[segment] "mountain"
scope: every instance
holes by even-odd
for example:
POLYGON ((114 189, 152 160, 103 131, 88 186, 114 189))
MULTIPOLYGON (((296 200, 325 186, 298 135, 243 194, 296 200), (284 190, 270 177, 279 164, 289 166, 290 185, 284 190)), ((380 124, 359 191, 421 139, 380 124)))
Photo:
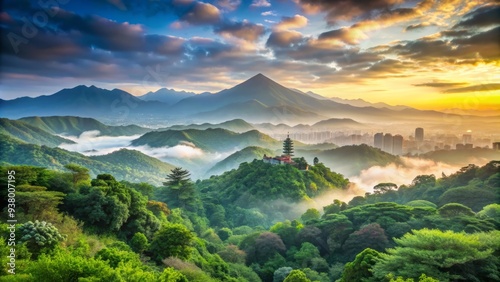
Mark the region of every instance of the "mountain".
POLYGON ((88 168, 94 177, 98 174, 109 173, 114 175, 120 180, 126 180, 132 182, 149 182, 156 185, 160 185, 173 166, 143 154, 137 151, 132 151, 124 149, 105 156, 88 157, 78 153, 67 151, 63 149, 24 143, 0 132, 0 146, 2 149, 0 152, 0 165, 26 165, 39 166, 53 169, 64 170, 64 165, 72 163, 88 168))
POLYGON ((242 118, 250 122, 267 122, 306 123, 316 122, 328 118, 350 118, 364 122, 383 121, 391 121, 397 116, 405 117, 404 113, 386 108, 366 107, 357 107, 347 104, 339 103, 332 100, 306 94, 285 87, 261 74, 257 75, 233 87, 211 95, 197 95, 182 100, 170 108, 173 113, 191 115, 196 114, 195 118, 204 119, 221 117, 225 119, 242 118), (252 115, 253 111, 257 113, 252 115))
POLYGON ((129 120, 137 116, 142 116, 154 114, 161 114, 165 109, 166 105, 162 103, 142 100, 122 90, 117 89, 109 90, 98 88, 94 86, 89 87, 81 85, 70 89, 64 89, 54 94, 41 96, 35 98, 27 97, 23 97, 11 100, 0 100, 0 113, 3 117, 16 118, 31 116, 61 116, 70 115, 74 116, 114 118, 118 120, 129 120))
POLYGON ((216 164, 207 172, 207 176, 222 174, 223 172, 231 170, 237 168, 241 163, 246 162, 250 162, 256 159, 261 160, 264 155, 274 156, 275 152, 271 150, 264 148, 256 146, 249 146, 232 154, 216 164))
POLYGON ((204 130, 210 128, 220 128, 239 133, 241 133, 256 129, 250 124, 242 119, 235 119, 231 120, 216 124, 208 123, 199 124, 181 125, 175 125, 161 130, 176 130, 195 129, 204 130))
POLYGON ((196 93, 192 92, 181 91, 177 91, 173 89, 162 88, 154 92, 149 92, 143 95, 137 97, 145 101, 159 101, 164 103, 170 105, 174 104, 185 98, 190 97, 196 95, 196 93))
POLYGON ((367 125, 363 124, 351 119, 346 118, 342 119, 335 118, 331 118, 317 122, 312 125, 303 124, 299 124, 294 126, 290 126, 284 123, 274 124, 268 122, 264 123, 257 124, 253 124, 254 127, 263 132, 269 134, 273 133, 296 132, 301 132, 313 130, 318 131, 339 129, 343 130, 350 129, 362 129, 367 128, 367 125))
POLYGON ((261 146, 269 148, 279 148, 282 143, 256 130, 252 130, 244 133, 237 133, 227 130, 218 128, 214 129, 210 128, 205 130, 192 129, 180 130, 170 130, 149 132, 131 142, 131 146, 136 146, 147 145, 151 147, 172 147, 180 145, 194 146, 210 152, 225 152, 249 146, 261 146))
POLYGON ((399 157, 390 154, 373 147, 364 144, 360 145, 343 146, 335 149, 325 150, 305 150, 297 149, 295 155, 305 157, 307 161, 312 162, 314 157, 318 157, 320 162, 321 162, 335 171, 343 174, 347 176, 353 176, 358 175, 362 170, 367 169, 373 166, 384 166, 391 163, 400 164, 402 163, 399 157))
POLYGON ((0 118, 0 133, 25 142, 34 144, 39 145, 43 145, 51 147, 56 147, 63 143, 74 144, 74 142, 70 140, 53 135, 50 133, 37 127, 31 125, 22 121, 11 120, 4 118, 0 118))
POLYGON ((36 117, 27 117, 19 119, 19 120, 54 134, 60 134, 73 136, 77 136, 86 131, 90 131, 99 130, 100 135, 115 136, 134 135, 143 134, 152 130, 135 125, 119 126, 109 126, 91 118, 85 118, 73 116, 58 116, 40 117, 36 117))
POLYGON ((296 89, 292 89, 294 90, 309 96, 324 100, 330 100, 339 103, 346 104, 357 107, 366 107, 385 108, 393 110, 401 110, 409 108, 408 106, 400 105, 393 106, 386 103, 381 102, 373 103, 368 102, 362 99, 345 99, 337 97, 325 97, 321 95, 315 93, 311 91, 305 92, 296 89))
POLYGON ((254 160, 250 162, 241 163, 238 168, 196 183, 204 203, 212 203, 211 210, 215 211, 212 207, 216 205, 222 205, 227 212, 227 220, 233 225, 238 225, 243 221, 252 225, 268 226, 287 219, 296 218, 304 212, 294 203, 305 201, 311 204, 313 197, 320 197, 327 191, 340 191, 348 186, 349 181, 339 174, 331 171, 323 165, 310 166, 308 170, 300 170, 290 164, 274 165, 265 163, 261 160, 254 160))
POLYGON ((437 111, 424 111, 411 108, 377 107, 371 106, 359 107, 322 98, 317 95, 309 95, 285 87, 261 74, 257 75, 233 87, 214 94, 204 93, 185 98, 174 104, 170 105, 157 101, 145 101, 119 89, 107 90, 95 87, 80 86, 70 89, 64 89, 54 94, 34 98, 24 97, 11 100, 0 100, 0 117, 17 118, 28 116, 63 116, 67 115, 89 117, 121 123, 126 122, 145 122, 156 127, 181 121, 190 120, 194 123, 203 122, 222 122, 228 120, 241 118, 253 123, 262 123, 266 122, 294 124, 310 124, 330 118, 342 119, 347 118, 363 123, 404 123, 407 127, 409 123, 421 126, 423 122, 429 123, 439 121, 439 125, 469 127, 487 122, 491 124, 500 124, 500 117, 481 117, 441 113, 437 111))
POLYGON ((448 164, 462 166, 466 166, 472 163, 476 164, 485 163, 494 160, 500 160, 500 151, 491 149, 483 148, 474 148, 472 149, 450 150, 441 150, 433 151, 423 154, 419 155, 420 158, 430 159, 437 162, 443 162, 448 164))
POLYGON ((241 118, 256 123, 269 121, 272 122, 285 122, 289 123, 308 122, 314 122, 322 119, 326 117, 311 112, 305 111, 297 107, 286 105, 268 106, 255 99, 249 101, 233 103, 211 111, 194 114, 192 117, 198 120, 211 120, 217 122, 223 121, 229 119, 241 118))
POLYGON ((162 180, 166 177, 166 173, 168 174, 174 167, 174 165, 167 163, 161 161, 153 157, 144 154, 136 150, 121 149, 119 150, 105 155, 93 156, 88 158, 106 163, 119 165, 122 164, 130 164, 130 168, 129 173, 133 175, 149 174, 154 176, 162 180))

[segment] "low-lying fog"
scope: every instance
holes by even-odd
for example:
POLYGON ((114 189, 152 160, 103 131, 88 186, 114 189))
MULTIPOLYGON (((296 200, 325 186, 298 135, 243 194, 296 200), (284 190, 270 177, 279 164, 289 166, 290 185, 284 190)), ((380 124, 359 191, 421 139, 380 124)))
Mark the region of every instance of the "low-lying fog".
MULTIPOLYGON (((139 146, 135 147, 130 145, 131 141, 140 137, 140 135, 126 136, 99 136, 99 131, 90 131, 82 133, 80 136, 63 136, 77 143, 75 144, 62 144, 58 147, 71 151, 75 151, 88 156, 108 154, 123 148, 133 150, 137 150, 147 155, 175 165, 183 166, 191 171, 194 179, 201 178, 213 165, 235 152, 212 153, 206 152, 192 144, 187 142, 179 144, 173 147, 166 147, 154 148, 147 146, 139 146)), ((403 164, 399 165, 392 163, 385 166, 374 166, 360 172, 357 172, 348 178, 353 184, 345 191, 331 193, 318 198, 314 199, 318 206, 321 207, 332 203, 333 199, 338 199, 347 202, 355 196, 363 195, 367 192, 372 192, 374 186, 383 182, 391 182, 400 185, 404 184, 409 185, 416 176, 421 175, 433 174, 439 179, 443 173, 447 175, 457 172, 462 167, 425 159, 401 157, 403 164)), ((485 164, 487 160, 476 160, 475 164, 480 166, 485 164)))

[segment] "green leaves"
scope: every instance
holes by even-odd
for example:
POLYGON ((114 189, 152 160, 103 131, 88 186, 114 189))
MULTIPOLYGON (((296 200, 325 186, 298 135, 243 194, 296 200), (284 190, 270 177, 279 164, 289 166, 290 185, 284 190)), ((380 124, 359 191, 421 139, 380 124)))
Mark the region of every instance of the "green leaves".
POLYGON ((445 231, 422 229, 408 233, 399 239, 394 239, 397 245, 394 249, 388 249, 386 254, 381 254, 381 259, 373 269, 376 277, 383 278, 389 273, 394 273, 395 275, 417 279, 423 273, 442 281, 446 281, 460 279, 472 281, 488 281, 492 274, 498 278, 500 262, 495 254, 500 250, 500 231, 485 233, 468 234, 445 231), (482 270, 488 266, 488 271, 482 270))

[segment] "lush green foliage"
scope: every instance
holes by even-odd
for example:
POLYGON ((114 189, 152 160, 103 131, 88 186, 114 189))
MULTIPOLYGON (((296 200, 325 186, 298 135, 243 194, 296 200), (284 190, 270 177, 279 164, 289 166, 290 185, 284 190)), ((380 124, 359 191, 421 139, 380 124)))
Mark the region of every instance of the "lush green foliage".
POLYGON ((22 121, 15 120, 11 120, 4 118, 0 118, 0 133, 3 139, 3 136, 17 139, 24 142, 39 145, 44 145, 52 147, 56 147, 63 143, 71 144, 75 143, 68 139, 56 136, 40 128, 31 125, 22 121))
POLYGON ((74 136, 78 136, 85 131, 92 131, 97 130, 101 135, 114 136, 133 135, 146 133, 151 130, 136 125, 118 126, 111 126, 105 125, 95 119, 73 116, 50 116, 48 117, 27 117, 19 119, 24 122, 53 134, 62 134, 74 136))
POLYGON ((14 165, 28 165, 37 166, 66 171, 65 166, 69 164, 75 164, 85 167, 89 170, 91 175, 95 175, 103 173, 110 173, 119 179, 137 182, 145 181, 150 182, 156 185, 160 184, 164 177, 173 167, 172 165, 162 162, 157 159, 148 156, 137 151, 124 149, 102 156, 98 156, 88 157, 78 153, 68 151, 63 149, 24 143, 11 137, 4 135, 0 133, 0 156, 1 164, 14 165))
MULTIPOLYGON (((479 195, 465 200, 450 192, 457 189, 498 193, 498 163, 492 162, 482 167, 468 166, 454 174, 438 179, 431 175, 418 176, 411 184, 394 189, 392 185, 381 185, 379 193, 353 199, 349 204, 336 200, 324 207, 322 215, 317 209, 302 210, 293 220, 278 220, 276 215, 285 211, 277 202, 298 202, 324 192, 345 187, 347 180, 318 163, 305 172, 289 166, 272 166, 257 161, 243 164, 238 169, 194 184, 189 179, 189 172, 179 168, 166 175, 165 187, 159 189, 146 183, 118 182, 111 174, 102 174, 93 179, 84 167, 68 165, 64 173, 35 167, 0 167, 0 172, 6 175, 8 170, 16 169, 18 210, 17 218, 26 223, 17 225, 20 241, 16 246, 17 280, 12 280, 12 276, 0 277, 0 281, 201 281, 357 281, 433 282, 438 281, 498 281, 500 276, 499 205, 479 195), (168 194, 168 190, 188 189, 189 193, 168 194), (265 187, 265 181, 276 181, 272 178, 280 179, 270 187, 265 187), (252 207, 248 201, 270 207, 252 207), (308 189, 313 182, 317 189, 308 189)), ((0 224, 1 275, 8 273, 5 257, 8 253, 6 225, 0 224)), ((6 178, 1 178, 2 198, 6 197, 6 178)))

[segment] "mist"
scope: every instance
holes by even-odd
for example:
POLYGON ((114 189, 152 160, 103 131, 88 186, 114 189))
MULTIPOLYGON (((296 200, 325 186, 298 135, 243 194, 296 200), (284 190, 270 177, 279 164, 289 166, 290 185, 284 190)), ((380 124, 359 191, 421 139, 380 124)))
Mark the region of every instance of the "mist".
MULTIPOLYGON (((443 173, 447 175, 457 172, 462 166, 452 165, 446 163, 433 161, 433 160, 417 158, 401 157, 402 165, 398 165, 394 163, 384 166, 374 166, 362 171, 358 176, 351 177, 350 181, 356 184, 358 187, 366 192, 373 192, 373 187, 379 183, 388 182, 394 183, 398 185, 411 184, 414 178, 419 175, 428 175, 433 174, 439 179, 443 173)), ((486 164, 487 160, 478 160, 474 163, 479 166, 486 164)))
POLYGON ((99 136, 100 132, 101 131, 95 130, 91 131, 86 131, 82 133, 78 136, 71 136, 59 135, 62 137, 70 140, 75 142, 77 144, 68 144, 64 143, 58 146, 60 148, 65 149, 69 151, 78 152, 83 154, 87 156, 108 154, 112 152, 116 151, 122 148, 126 148, 130 145, 131 141, 140 137, 142 135, 118 136, 99 136))

